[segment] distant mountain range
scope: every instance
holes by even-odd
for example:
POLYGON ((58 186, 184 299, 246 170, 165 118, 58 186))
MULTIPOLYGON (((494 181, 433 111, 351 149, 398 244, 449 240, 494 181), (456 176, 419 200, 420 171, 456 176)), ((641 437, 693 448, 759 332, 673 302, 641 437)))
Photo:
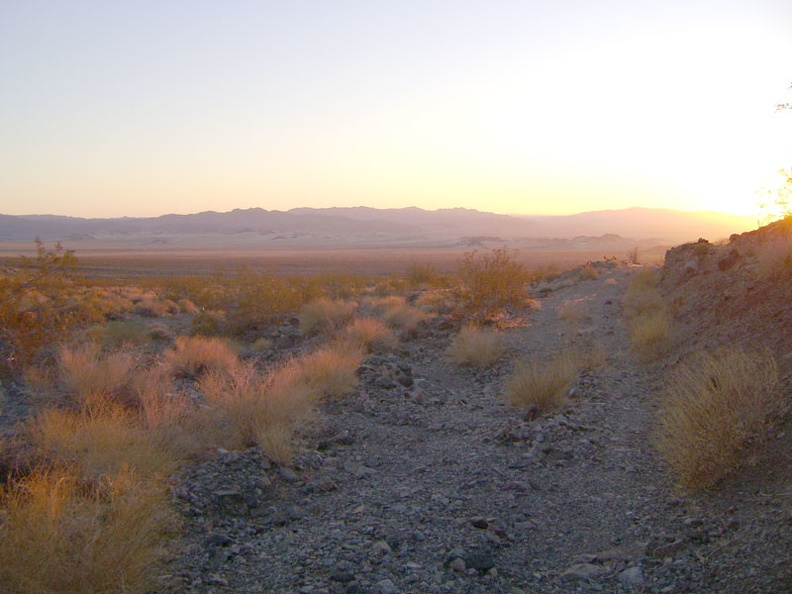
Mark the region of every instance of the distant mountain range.
POLYGON ((365 238, 427 240, 446 240, 454 238, 525 239, 553 238, 570 239, 582 236, 621 236, 632 240, 653 241, 670 245, 696 240, 700 237, 715 240, 757 227, 752 218, 704 211, 692 212, 663 209, 632 208, 623 210, 596 211, 564 216, 508 216, 461 208, 430 211, 418 208, 384 209, 355 207, 351 208, 298 208, 287 211, 272 211, 256 208, 221 213, 211 211, 186 215, 167 215, 150 218, 123 218, 91 219, 49 215, 0 216, 0 241, 32 241, 36 236, 45 241, 82 242, 130 238, 162 238, 167 241, 174 237, 230 236, 235 235, 273 239, 309 238, 313 241, 359 241, 365 238))

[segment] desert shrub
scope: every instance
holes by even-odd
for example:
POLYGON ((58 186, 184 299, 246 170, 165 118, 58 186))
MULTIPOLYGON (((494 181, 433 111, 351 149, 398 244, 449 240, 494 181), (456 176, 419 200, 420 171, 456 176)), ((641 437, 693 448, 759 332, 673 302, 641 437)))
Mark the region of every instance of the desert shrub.
POLYGON ((297 314, 303 305, 322 296, 323 291, 318 278, 290 277, 259 273, 243 266, 232 275, 219 273, 208 277, 179 276, 165 279, 163 289, 172 298, 181 304, 181 300, 188 299, 199 311, 192 333, 204 335, 217 335, 241 338, 248 340, 274 323, 278 323, 285 317, 297 314))
POLYGON ((111 399, 122 404, 130 405, 132 374, 136 361, 131 353, 123 351, 104 353, 96 342, 88 342, 75 347, 62 346, 59 351, 59 384, 80 404, 85 405, 97 398, 101 400, 111 399))
POLYGON ((663 355, 670 346, 672 329, 671 317, 667 305, 657 289, 657 273, 651 269, 644 269, 634 275, 627 289, 622 304, 627 323, 632 349, 640 358, 646 361, 651 361, 663 355))
POLYGON ((207 309, 225 310, 224 334, 242 336, 252 333, 257 333, 286 316, 296 314, 304 304, 321 296, 319 289, 314 284, 303 279, 282 277, 271 275, 258 274, 246 269, 241 269, 236 276, 222 281, 221 290, 216 292, 215 297, 207 304, 207 309))
POLYGON ((267 376, 261 376, 251 364, 238 368, 232 376, 209 373, 201 381, 201 386, 212 412, 209 418, 212 428, 227 447, 258 445, 269 458, 278 463, 287 464, 293 456, 293 437, 302 425, 313 417, 315 401, 312 390, 302 379, 302 370, 297 360, 290 360, 273 369, 267 376))
POLYGON ((491 329, 486 329, 473 325, 465 325, 453 339, 446 352, 447 357, 456 364, 474 367, 484 367, 492 364, 507 351, 501 333, 491 329))
POLYGON ((195 379, 200 375, 208 371, 212 371, 220 373, 232 373, 239 365, 239 358, 223 339, 198 336, 192 337, 180 336, 175 339, 175 347, 165 353, 165 360, 170 366, 175 376, 195 379))
POLYGON ((174 312, 175 306, 172 302, 160 300, 154 296, 143 300, 134 305, 133 311, 134 313, 143 317, 157 318, 166 316, 174 312))
POLYGON ((298 279, 302 288, 306 304, 321 295, 335 301, 353 301, 364 292, 371 280, 370 276, 364 274, 333 272, 328 272, 311 275, 307 278, 298 279))
POLYGON ((82 322, 79 312, 75 312, 70 303, 76 264, 74 253, 57 244, 54 249, 47 249, 43 243, 36 239, 36 259, 21 257, 17 264, 0 272, 0 365, 8 371, 18 373, 39 356, 41 350, 64 339, 68 333, 82 322))
POLYGON ((106 348, 117 348, 123 345, 143 345, 149 343, 151 339, 148 332, 148 326, 143 322, 136 320, 115 320, 101 326, 96 326, 90 330, 89 334, 95 341, 99 342, 106 348))
POLYGON ((332 332, 341 328, 351 321, 354 316, 357 304, 349 302, 335 301, 325 298, 320 298, 303 306, 300 312, 300 331, 304 334, 323 332, 332 332))
POLYGON ((101 343, 105 349, 115 349, 133 346, 145 346, 158 341, 170 340, 173 332, 162 322, 146 323, 139 320, 113 320, 104 325, 92 327, 90 334, 93 339, 101 343))
POLYGON ((299 360, 300 370, 300 381, 309 387, 316 399, 339 398, 348 394, 356 387, 358 380, 356 372, 363 358, 363 351, 358 344, 348 340, 338 340, 304 356, 299 360))
POLYGON ((517 406, 534 406, 539 414, 560 407, 565 403, 568 392, 580 369, 580 363, 571 353, 563 352, 546 361, 536 357, 518 363, 514 371, 505 384, 506 396, 510 403, 517 406))
POLYGON ((656 435, 657 447, 684 487, 695 490, 711 486, 738 467, 743 447, 764 437, 775 416, 783 411, 785 396, 780 386, 775 360, 769 352, 747 352, 738 348, 729 348, 713 353, 705 353, 673 370, 661 401, 662 409, 656 435))
POLYGON ((483 320, 493 313, 508 307, 518 307, 524 305, 530 296, 527 290, 527 284, 531 279, 529 274, 513 254, 505 249, 497 249, 483 254, 472 252, 465 255, 460 266, 459 274, 462 282, 460 293, 463 308, 475 318, 483 320))
POLYGON ((414 290, 419 289, 423 290, 430 289, 435 289, 450 288, 452 283, 450 276, 439 272, 430 264, 414 263, 408 269, 404 278, 407 288, 414 290))
POLYGON ((4 593, 17 594, 35 592, 142 593, 154 587, 152 567, 163 557, 165 540, 176 530, 176 517, 169 504, 167 491, 157 484, 139 481, 128 469, 87 482, 73 469, 61 467, 37 470, 28 476, 14 480, 0 490, 0 507, 4 516, 0 526, 0 580, 4 593))
POLYGON ((28 430, 32 442, 38 449, 39 455, 49 459, 64 460, 81 468, 84 474, 91 476, 117 472, 125 466, 147 473, 169 473, 176 469, 177 461, 175 456, 153 440, 152 435, 141 423, 137 413, 109 401, 102 403, 95 399, 89 408, 80 411, 48 409, 40 413, 30 425, 28 430))
POLYGON ((214 336, 219 336, 225 333, 225 327, 226 315, 224 311, 218 310, 212 310, 211 309, 201 311, 192 318, 190 332, 194 335, 207 337, 214 336))
POLYGON ((345 337, 359 345, 362 350, 371 351, 390 346, 393 344, 393 336, 391 331, 382 321, 372 318, 356 318, 345 330, 345 337))
POLYGON ((190 314, 195 314, 199 313, 200 309, 189 299, 185 298, 181 298, 177 300, 177 304, 178 308, 181 313, 190 314))

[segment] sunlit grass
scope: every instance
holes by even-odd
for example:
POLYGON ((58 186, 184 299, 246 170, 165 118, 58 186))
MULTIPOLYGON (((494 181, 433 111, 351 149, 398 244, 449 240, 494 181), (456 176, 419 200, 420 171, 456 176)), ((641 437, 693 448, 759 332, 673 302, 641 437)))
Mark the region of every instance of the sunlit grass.
POLYGON ((456 364, 474 367, 484 367, 492 364, 505 354, 506 348, 502 334, 492 329, 483 328, 473 325, 465 325, 454 338, 446 351, 447 358, 456 364))
POLYGON ((95 399, 104 400, 110 398, 121 403, 129 400, 135 360, 131 352, 121 351, 109 353, 102 353, 100 346, 92 341, 76 347, 61 347, 59 354, 59 383, 79 404, 86 404, 95 399))
POLYGON ((702 354, 690 362, 675 369, 670 377, 662 399, 662 410, 656 437, 658 449, 670 465, 682 485, 690 489, 701 489, 712 485, 737 468, 740 461, 740 452, 747 445, 763 438, 775 417, 789 406, 784 392, 780 387, 776 362, 769 352, 749 352, 735 348, 728 348, 713 354, 702 354))
POLYGON ((4 593, 17 594, 36 592, 71 593, 144 593, 154 586, 152 566, 164 556, 164 545, 176 528, 176 517, 170 506, 168 493, 161 484, 143 480, 126 467, 86 482, 75 469, 65 466, 55 466, 12 481, 0 490, 0 508, 2 515, 0 526, 0 582, 4 593))
POLYGON ((569 352, 562 352, 551 358, 547 359, 536 357, 518 363, 513 373, 507 380, 505 386, 505 395, 511 404, 517 406, 535 406, 538 412, 542 413, 556 409, 564 405, 567 400, 567 395, 581 368, 579 360, 569 352))
POLYGON ((197 378, 202 374, 207 372, 232 373, 239 365, 239 359, 237 355, 229 345, 221 339, 213 337, 209 338, 200 336, 190 337, 180 336, 175 339, 175 347, 166 353, 166 361, 171 367, 173 374, 179 377, 197 378))

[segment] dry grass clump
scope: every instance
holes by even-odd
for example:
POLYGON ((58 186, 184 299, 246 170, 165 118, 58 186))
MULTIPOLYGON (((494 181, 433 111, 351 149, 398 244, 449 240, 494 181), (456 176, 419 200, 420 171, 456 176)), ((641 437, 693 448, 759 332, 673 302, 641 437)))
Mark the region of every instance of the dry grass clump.
POLYGON ((48 409, 39 414, 30 425, 28 430, 32 442, 38 449, 39 455, 51 459, 65 460, 82 469, 85 475, 93 477, 108 473, 113 474, 126 466, 147 474, 156 473, 170 473, 177 468, 177 458, 173 453, 162 447, 141 422, 137 413, 109 401, 102 403, 94 401, 91 406, 79 411, 48 409))
POLYGON ((432 314, 425 312, 419 308, 411 305, 407 303, 404 297, 396 296, 392 296, 380 299, 375 302, 375 309, 381 313, 382 318, 388 326, 396 330, 400 331, 401 335, 406 338, 414 335, 420 326, 428 320, 432 318, 432 314))
POLYGON ((671 321, 667 308, 663 307, 630 319, 629 333, 633 351, 643 360, 650 361, 662 356, 668 349, 671 335, 671 321))
POLYGON ((175 348, 166 353, 165 358, 175 376, 195 379, 208 371, 231 374, 240 365, 238 356, 226 342, 218 338, 197 336, 193 337, 180 336, 175 339, 175 348))
POLYGON ((580 363, 575 356, 568 352, 562 352, 548 360, 543 360, 537 357, 518 363, 515 370, 506 383, 506 396, 510 403, 517 406, 534 406, 541 413, 560 407, 566 402, 567 395, 572 384, 575 380, 581 367, 580 363))
POLYGON ((135 361, 131 353, 123 351, 102 354, 100 346, 92 341, 76 347, 61 347, 59 354, 59 382, 64 389, 71 393, 78 403, 86 404, 95 399, 103 400, 110 396, 119 402, 129 402, 131 385, 135 361))
POLYGON ((446 352, 447 357, 456 364, 474 367, 484 367, 490 365, 506 353, 506 349, 502 334, 494 330, 482 328, 475 325, 465 325, 452 341, 446 352))
POLYGON ((595 266, 590 263, 588 263, 580 267, 579 274, 580 280, 595 280, 599 279, 600 275, 599 271, 595 266))
POLYGON ((26 477, 14 480, 0 490, 0 508, 4 514, 0 526, 0 582, 5 593, 16 594, 35 592, 125 593, 147 592, 154 586, 150 567, 164 556, 163 544, 176 525, 176 518, 170 507, 166 490, 160 485, 142 481, 127 469, 89 481, 82 479, 76 470, 64 467, 38 470, 26 477))
POLYGON ((190 314, 195 314, 199 313, 200 309, 190 299, 184 298, 180 298, 176 303, 177 307, 181 313, 190 314))
POLYGON ((414 301, 414 305, 425 311, 441 314, 448 314, 453 312, 457 304, 454 301, 452 292, 449 290, 424 290, 419 294, 418 298, 414 301))
POLYGON ((406 303, 406 299, 400 295, 387 295, 385 296, 379 297, 373 300, 373 306, 378 312, 383 313, 389 309, 400 306, 406 303))
POLYGON ((157 366, 142 372, 137 378, 135 384, 135 391, 138 402, 138 415, 143 426, 153 432, 158 433, 167 438, 172 438, 189 423, 194 411, 191 400, 185 393, 174 392, 169 371, 161 366, 157 366))
POLYGON ((147 297, 136 303, 133 309, 134 313, 143 317, 157 318, 164 317, 179 310, 178 307, 171 302, 161 300, 155 296, 153 297, 147 297))
POLYGON ((335 301, 325 298, 320 298, 303 306, 300 312, 300 331, 304 334, 330 332, 341 328, 351 321, 354 316, 357 304, 349 302, 335 301))
POLYGON ((653 269, 644 269, 634 275, 624 297, 623 302, 624 313, 628 323, 628 329, 633 351, 643 360, 650 361, 662 356, 667 350, 670 344, 672 327, 670 314, 667 306, 657 289, 657 275, 653 269))
POLYGON ((293 455, 293 435, 302 425, 313 417, 315 400, 313 391, 303 380, 301 366, 296 360, 290 360, 263 377, 250 365, 240 366, 232 376, 210 373, 206 374, 201 381, 201 386, 211 410, 208 421, 216 435, 228 447, 242 447, 258 444, 265 455, 274 461, 283 464, 290 462, 293 455))
POLYGON ((394 342, 392 331, 381 321, 373 318, 356 318, 345 330, 345 336, 350 340, 360 345, 361 349, 371 351, 392 346, 394 342))
POLYGON ((785 396, 780 386, 776 362, 769 352, 752 353, 736 348, 728 348, 713 354, 701 354, 693 361, 676 369, 671 376, 662 401, 663 407, 656 436, 657 447, 671 467, 684 487, 695 490, 709 487, 738 467, 741 451, 745 446, 762 438, 777 415, 783 411, 785 396))
POLYGON ((300 381, 310 388, 316 399, 331 399, 340 398, 352 392, 358 383, 357 370, 363 358, 363 352, 359 345, 354 342, 346 340, 338 340, 331 344, 309 354, 300 359, 300 381))

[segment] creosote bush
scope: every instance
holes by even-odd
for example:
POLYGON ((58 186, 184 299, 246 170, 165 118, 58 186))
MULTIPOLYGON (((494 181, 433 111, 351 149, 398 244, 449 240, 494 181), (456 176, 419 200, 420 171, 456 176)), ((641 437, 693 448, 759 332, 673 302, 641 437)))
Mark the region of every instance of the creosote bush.
POLYGON ((484 328, 474 325, 465 325, 453 339, 446 352, 447 357, 453 362, 459 365, 475 367, 482 367, 489 366, 505 354, 506 350, 502 334, 492 329, 484 328))
POLYGON ((748 445, 763 438, 774 420, 785 411, 785 396, 780 384, 775 360, 769 352, 747 352, 738 348, 727 348, 714 353, 704 353, 673 371, 661 400, 662 408, 656 435, 657 447, 676 475, 681 485, 692 490, 702 489, 713 485, 738 467, 742 450, 748 445))
POLYGON ((497 249, 490 252, 480 254, 472 252, 465 255, 461 264, 459 274, 462 284, 460 291, 461 305, 474 319, 485 320, 489 316, 507 307, 519 307, 524 305, 530 297, 527 290, 527 283, 532 279, 521 263, 517 261, 516 256, 505 249, 497 249))
POLYGON ((73 281, 77 261, 73 251, 64 249, 60 244, 49 250, 40 240, 36 238, 36 258, 21 257, 18 263, 12 267, 0 269, 0 368, 13 373, 18 373, 37 359, 41 351, 64 338, 73 329, 84 322, 80 308, 75 309, 72 305, 73 281))

